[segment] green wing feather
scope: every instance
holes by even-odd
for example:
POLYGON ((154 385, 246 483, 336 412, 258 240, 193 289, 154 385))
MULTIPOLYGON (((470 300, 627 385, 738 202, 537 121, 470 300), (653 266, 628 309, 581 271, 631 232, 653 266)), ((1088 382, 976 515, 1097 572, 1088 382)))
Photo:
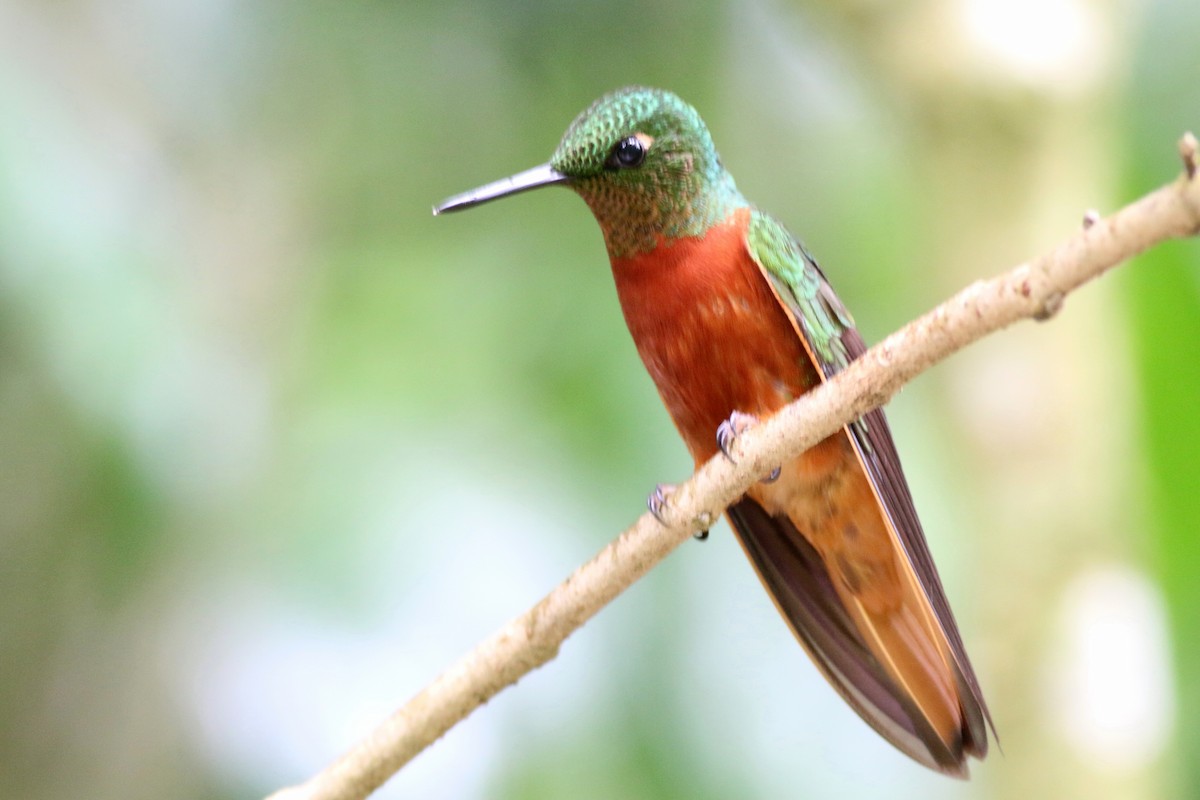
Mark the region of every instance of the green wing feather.
POLYGON ((852 360, 843 340, 844 333, 855 328, 849 313, 832 289, 812 257, 787 229, 769 215, 754 210, 748 232, 748 242, 752 255, 770 277, 776 291, 797 318, 820 364, 823 374, 828 377, 846 366, 852 360))

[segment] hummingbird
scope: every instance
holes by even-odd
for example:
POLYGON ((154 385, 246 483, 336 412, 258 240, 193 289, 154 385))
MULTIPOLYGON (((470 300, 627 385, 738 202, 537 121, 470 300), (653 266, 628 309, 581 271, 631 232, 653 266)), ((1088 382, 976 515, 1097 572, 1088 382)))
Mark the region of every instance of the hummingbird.
MULTIPOLYGON (((693 107, 669 91, 633 86, 600 97, 570 124, 548 163, 447 199, 433 209, 435 216, 544 186, 563 185, 582 196, 601 228, 623 314, 639 354, 697 467, 729 447, 747 428, 836 374, 867 349, 850 316, 806 247, 777 220, 748 203, 721 162, 706 125, 693 107)), ((921 764, 956 777, 967 778, 967 757, 985 758, 992 721, 925 539, 884 413, 878 408, 848 425, 757 482, 725 511, 737 538, 783 618, 831 685, 884 739, 921 764)), ((659 519, 671 490, 660 486, 648 503, 659 519)))

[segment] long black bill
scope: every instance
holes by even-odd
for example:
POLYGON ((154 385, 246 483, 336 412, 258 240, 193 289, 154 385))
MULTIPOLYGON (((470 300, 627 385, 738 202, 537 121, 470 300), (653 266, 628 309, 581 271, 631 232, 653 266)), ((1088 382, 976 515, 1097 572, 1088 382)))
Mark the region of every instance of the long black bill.
POLYGON ((499 198, 515 194, 543 186, 566 183, 570 180, 568 176, 554 169, 548 163, 524 171, 517 174, 453 196, 433 207, 433 215, 469 208, 499 198))

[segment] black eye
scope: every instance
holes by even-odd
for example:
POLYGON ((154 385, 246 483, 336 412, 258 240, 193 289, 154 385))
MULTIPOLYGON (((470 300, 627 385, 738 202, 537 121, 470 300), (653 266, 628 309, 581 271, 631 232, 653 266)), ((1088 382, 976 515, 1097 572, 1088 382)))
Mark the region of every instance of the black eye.
POLYGON ((630 136, 619 142, 613 149, 608 160, 607 165, 612 168, 634 168, 640 166, 645 159, 646 151, 642 142, 636 136, 630 136))

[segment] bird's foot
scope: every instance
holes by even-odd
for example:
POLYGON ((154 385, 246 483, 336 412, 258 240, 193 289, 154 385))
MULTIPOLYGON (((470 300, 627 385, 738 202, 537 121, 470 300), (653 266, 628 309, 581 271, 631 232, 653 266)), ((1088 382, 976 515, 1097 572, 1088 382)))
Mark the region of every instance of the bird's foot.
POLYGON ((716 439, 718 446, 723 455, 732 463, 737 464, 731 453, 731 447, 737 437, 758 423, 757 417, 738 411, 733 411, 728 419, 722 422, 717 428, 716 439))
MULTIPOLYGON (((667 523, 663 516, 663 512, 671 495, 675 492, 676 488, 674 484, 659 483, 647 499, 647 506, 652 515, 661 523, 666 525, 667 523)), ((707 538, 709 533, 706 529, 695 533, 694 538, 701 541, 707 538)))
MULTIPOLYGON (((731 448, 735 439, 747 430, 758 424, 758 420, 755 416, 738 411, 734 411, 727 420, 721 423, 718 427, 716 435, 718 446, 723 455, 732 463, 737 463, 731 454, 731 448)), ((772 483, 780 477, 781 467, 776 466, 769 475, 761 480, 762 483, 772 483)))
POLYGON ((663 512, 667 504, 668 499, 674 492, 677 487, 673 484, 658 483, 651 494, 647 497, 647 508, 656 519, 665 526, 667 523, 663 516, 663 512))

